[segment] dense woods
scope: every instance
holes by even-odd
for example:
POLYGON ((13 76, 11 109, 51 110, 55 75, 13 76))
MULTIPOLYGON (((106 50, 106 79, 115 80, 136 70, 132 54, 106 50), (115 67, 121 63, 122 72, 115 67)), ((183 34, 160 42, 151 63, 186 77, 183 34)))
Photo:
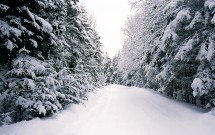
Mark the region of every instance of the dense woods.
POLYGON ((96 87, 101 87, 104 81, 102 69, 103 58, 102 56, 100 39, 90 19, 83 6, 79 5, 78 0, 24 0, 20 1, 8 0, 1 0, 0 3, 0 84, 0 124, 7 124, 24 120, 28 120, 37 117, 41 117, 49 115, 62 109, 69 103, 79 103, 86 99, 86 93, 95 90, 96 87))
POLYGON ((150 88, 172 98, 194 104, 203 108, 213 108, 215 104, 215 0, 145 0, 131 1, 131 6, 135 13, 128 18, 122 31, 125 36, 124 44, 121 52, 115 55, 112 59, 101 51, 102 44, 99 36, 96 30, 93 20, 78 0, 0 0, 0 125, 13 123, 38 117, 43 117, 52 114, 61 110, 70 103, 81 103, 87 99, 86 94, 104 85, 115 84, 150 88))
POLYGON ((143 1, 133 1, 132 4, 136 11, 134 15, 127 19, 126 25, 123 30, 123 31, 126 36, 119 63, 120 70, 123 74, 123 84, 151 88, 173 98, 194 104, 195 104, 204 108, 212 108, 215 104, 215 94, 214 96, 215 88, 215 37, 214 33, 215 23, 215 1, 211 0, 147 0, 143 1))

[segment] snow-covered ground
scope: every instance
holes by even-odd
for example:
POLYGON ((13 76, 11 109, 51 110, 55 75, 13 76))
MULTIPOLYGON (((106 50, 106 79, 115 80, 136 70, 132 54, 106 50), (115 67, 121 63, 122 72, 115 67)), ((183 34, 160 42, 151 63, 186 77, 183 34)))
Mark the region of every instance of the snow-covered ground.
POLYGON ((30 121, 26 121, 7 126, 0 127, 0 135, 214 135, 215 117, 209 113, 205 113, 199 109, 190 105, 169 99, 153 92, 149 90, 132 87, 128 87, 115 85, 111 85, 100 90, 94 94, 92 92, 89 96, 89 100, 83 105, 71 105, 65 110, 51 117, 42 120, 36 119, 30 121))

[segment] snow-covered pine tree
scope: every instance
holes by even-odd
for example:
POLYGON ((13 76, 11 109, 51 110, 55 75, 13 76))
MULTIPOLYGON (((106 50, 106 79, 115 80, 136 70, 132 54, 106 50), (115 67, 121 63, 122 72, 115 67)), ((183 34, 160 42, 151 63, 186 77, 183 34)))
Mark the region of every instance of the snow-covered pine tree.
POLYGON ((120 52, 117 52, 119 53, 112 57, 114 58, 111 59, 106 52, 103 63, 103 73, 104 71, 105 81, 106 85, 113 84, 123 84, 122 74, 119 70, 119 66, 118 63, 119 65, 120 56, 120 52))
POLYGON ((19 50, 25 46, 25 48, 31 51, 32 55, 41 55, 46 58, 47 58, 50 53, 53 53, 55 47, 55 38, 53 33, 53 29, 52 25, 48 21, 50 20, 46 19, 48 15, 57 5, 53 2, 29 0, 31 1, 18 1, 14 2, 10 0, 0 3, 2 10, 0 18, 1 32, 1 52, 4 52, 2 59, 9 60, 16 57, 19 50))
POLYGON ((2 88, 0 97, 1 99, 0 118, 1 124, 19 121, 23 119, 30 119, 36 116, 41 116, 55 112, 62 108, 65 105, 72 102, 80 102, 85 96, 88 91, 92 90, 96 87, 101 86, 101 81, 102 75, 101 66, 102 58, 100 49, 101 45, 99 38, 95 30, 91 28, 84 10, 77 5, 78 0, 54 0, 48 1, 44 0, 14 1, 9 0, 4 2, 0 2, 0 40, 1 44, 0 49, 1 53, 0 62, 1 65, 6 65, 3 77, 1 75, 1 82, 8 70, 6 83, 1 84, 2 88))
POLYGON ((102 69, 104 73, 105 79, 105 83, 106 85, 111 84, 111 77, 113 73, 113 70, 111 68, 112 63, 111 58, 107 55, 109 54, 105 53, 103 64, 103 69, 102 69))
POLYGON ((77 22, 70 26, 74 28, 73 30, 77 30, 72 34, 75 34, 74 37, 76 40, 76 42, 73 47, 73 51, 77 59, 77 65, 75 69, 75 73, 76 71, 80 73, 80 69, 81 70, 84 78, 87 78, 85 79, 81 79, 84 80, 88 79, 89 84, 93 85, 89 86, 89 90, 94 88, 92 86, 95 86, 100 87, 102 83, 102 76, 103 74, 101 68, 102 63, 103 59, 101 49, 101 45, 100 39, 96 31, 90 23, 89 19, 88 18, 89 16, 84 9, 84 8, 81 4, 80 13, 78 17, 77 15, 76 21, 77 22))
MULTIPOLYGON (((47 59, 49 54, 53 53, 55 48, 54 40, 53 28, 49 22, 41 17, 44 10, 48 11, 52 10, 50 6, 49 8, 44 5, 44 7, 40 6, 41 2, 39 1, 13 1, 10 0, 6 1, 1 1, 0 4, 0 32, 0 37, 1 47, 0 45, 1 57, 0 64, 5 65, 5 69, 4 76, 8 70, 8 77, 3 89, 1 97, 1 101, 2 106, 4 106, 1 110, 1 114, 2 118, 9 122, 19 121, 23 119, 28 119, 28 116, 23 115, 29 115, 29 118, 35 116, 35 114, 23 114, 29 110, 31 113, 31 108, 27 104, 31 102, 29 98, 25 100, 25 96, 29 96, 26 91, 30 86, 27 85, 34 81, 27 79, 34 72, 29 70, 29 75, 27 69, 27 68, 33 64, 35 64, 39 67, 44 67, 43 62, 38 62, 47 59), (21 50, 27 50, 29 56, 20 55, 21 50), (23 75, 19 74, 19 70, 15 73, 16 69, 20 68, 24 68, 23 75), (28 63, 28 65, 19 65, 23 63, 28 63), (38 63, 30 63, 35 60, 38 63), (37 61, 32 58, 36 57, 37 61), (10 91, 12 93, 6 93, 10 91), (8 95, 11 98, 7 98, 8 95), (10 85, 13 84, 13 86, 10 85)), ((35 83, 35 87, 39 87, 39 83, 35 83)), ((54 111, 50 109, 47 108, 47 111, 54 111)), ((49 1, 45 4, 51 4, 49 1)))
POLYGON ((149 1, 138 1, 137 7, 142 7, 129 22, 125 30, 124 30, 128 36, 125 42, 120 63, 121 71, 127 74, 127 80, 131 80, 131 84, 139 86, 145 86, 157 89, 161 92, 169 96, 204 107, 209 107, 214 106, 214 33, 213 35, 214 27, 214 8, 215 2, 212 0, 179 0, 149 1), (144 85, 138 84, 138 78, 142 78, 140 82, 142 81, 144 85), (133 60, 135 67, 129 66, 132 62, 133 60), (139 73, 136 71, 140 71, 141 68, 143 72, 139 73), (136 61, 136 58, 141 59, 136 61), (142 74, 142 77, 137 76, 142 74))
MULTIPOLYGON (((166 13, 168 23, 162 36, 162 40, 158 50, 157 49, 158 54, 160 54, 156 61, 160 61, 160 65, 159 65, 161 69, 157 75, 156 77, 158 81, 159 85, 159 91, 163 92, 169 96, 172 96, 178 99, 182 100, 182 96, 185 92, 183 91, 186 91, 185 88, 179 89, 181 90, 176 90, 178 86, 177 82, 179 81, 176 76, 182 77, 182 75, 178 72, 182 71, 181 65, 180 64, 176 62, 174 58, 177 51, 180 47, 181 42, 182 42, 186 39, 189 34, 189 31, 186 32, 186 30, 182 28, 188 25, 191 18, 190 14, 189 9, 185 8, 183 10, 179 8, 184 4, 180 3, 183 1, 173 1, 168 4, 164 10, 166 13), (174 91, 175 91, 179 92, 178 93, 177 95, 174 91), (178 36, 180 33, 180 37, 178 36)), ((186 83, 186 81, 184 82, 180 82, 182 83, 186 83)), ((181 84, 180 84, 181 87, 183 85, 181 84)))
POLYGON ((213 12, 215 2, 209 0, 205 1, 199 0, 197 4, 191 1, 187 1, 187 5, 190 9, 190 13, 192 17, 189 25, 184 29, 191 31, 181 47, 174 58, 179 62, 183 62, 184 70, 184 76, 188 77, 192 76, 189 81, 188 86, 189 89, 193 89, 195 91, 188 90, 193 96, 197 98, 196 104, 201 106, 206 107, 214 106, 213 99, 214 101, 214 60, 215 56, 214 49, 215 48, 214 43, 214 35, 213 33, 214 29, 214 25, 213 21, 214 11, 213 12))
POLYGON ((119 53, 114 56, 113 57, 111 65, 113 65, 111 67, 113 72, 111 78, 112 82, 111 80, 112 84, 122 84, 123 82, 122 78, 122 74, 119 70, 119 65, 118 65, 120 58, 120 52, 117 52, 119 53))
POLYGON ((82 6, 78 6, 75 2, 71 2, 67 3, 68 7, 67 6, 68 10, 65 10, 64 15, 60 17, 60 19, 54 21, 53 26, 54 24, 54 31, 58 38, 57 43, 61 46, 57 48, 57 55, 54 56, 54 61, 52 61, 53 65, 57 69, 58 73, 58 79, 60 82, 60 91, 65 94, 65 101, 63 101, 63 104, 66 104, 70 102, 81 102, 81 99, 85 99, 86 92, 93 90, 97 87, 102 87, 102 79, 101 64, 102 58, 101 53, 102 53, 100 49, 101 45, 100 40, 95 30, 89 22, 89 19, 86 12, 82 6))
POLYGON ((19 52, 16 59, 13 60, 12 64, 12 68, 7 74, 7 86, 0 99, 3 107, 2 111, 9 115, 6 117, 10 117, 12 121, 17 122, 22 120, 31 119, 36 116, 44 116, 55 112, 63 108, 59 101, 65 97, 65 95, 58 92, 59 85, 56 79, 57 74, 54 68, 49 64, 45 62, 34 57, 28 55, 30 51, 22 47, 19 52))
POLYGON ((208 103, 212 103, 211 100, 213 100, 214 83, 213 74, 213 66, 214 52, 208 51, 213 49, 213 32, 214 28, 213 23, 213 11, 211 6, 213 2, 200 0, 196 1, 184 0, 179 0, 177 1, 171 1, 166 8, 166 12, 169 19, 169 23, 166 28, 163 35, 162 39, 161 52, 165 52, 166 56, 160 59, 166 59, 162 67, 163 69, 157 77, 162 80, 165 84, 163 88, 166 94, 176 98, 182 100, 196 104, 203 107, 210 106, 208 103), (204 56, 209 56, 208 58, 204 56))

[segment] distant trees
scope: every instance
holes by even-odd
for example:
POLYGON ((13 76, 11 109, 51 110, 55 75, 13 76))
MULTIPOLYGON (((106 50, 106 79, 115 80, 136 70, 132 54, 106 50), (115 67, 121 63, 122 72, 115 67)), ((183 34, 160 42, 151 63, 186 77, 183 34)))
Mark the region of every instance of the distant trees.
POLYGON ((169 96, 204 107, 214 107, 214 93, 215 87, 214 70, 215 54, 214 50, 215 46, 214 41, 214 14, 215 2, 210 0, 198 0, 194 1, 188 0, 168 0, 152 1, 147 0, 145 1, 140 1, 137 6, 138 10, 134 16, 130 18, 125 28, 127 37, 123 49, 120 64, 120 70, 126 75, 122 80, 126 80, 124 84, 130 85, 130 84, 141 87, 149 87, 157 90, 169 96))
POLYGON ((113 84, 123 84, 122 76, 122 72, 120 71, 119 70, 119 66, 118 64, 120 60, 120 51, 119 53, 115 55, 112 59, 109 57, 107 53, 106 54, 104 58, 103 68, 105 79, 105 83, 106 85, 113 84))
POLYGON ((76 102, 80 102, 85 99, 86 92, 94 90, 95 88, 103 85, 102 75, 103 76, 102 66, 103 59, 101 49, 101 43, 97 32, 91 24, 84 8, 78 5, 78 0, 53 0, 49 1, 43 0, 28 0, 16 1, 9 0, 0 2, 0 70, 0 124, 5 124, 31 119, 35 117, 40 117, 51 114, 60 110, 68 103, 76 102))

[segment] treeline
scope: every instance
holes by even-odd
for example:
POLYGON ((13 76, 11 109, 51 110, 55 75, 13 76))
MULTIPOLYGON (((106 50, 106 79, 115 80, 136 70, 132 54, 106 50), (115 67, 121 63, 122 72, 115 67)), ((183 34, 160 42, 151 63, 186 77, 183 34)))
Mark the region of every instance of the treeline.
POLYGON ((78 2, 78 0, 0 0, 0 124, 7 124, 24 120, 28 120, 37 117, 42 117, 56 112, 62 109, 69 103, 79 103, 86 99, 86 93, 95 90, 95 88, 103 85, 104 80, 102 68, 103 60, 102 53, 100 48, 102 44, 91 20, 83 7, 78 2))
POLYGON ((119 63, 119 68, 123 75, 123 84, 131 86, 146 87, 151 88, 176 99, 195 104, 204 108, 211 108, 215 106, 215 27, 215 0, 143 0, 141 1, 133 1, 132 6, 136 11, 134 15, 129 18, 123 31, 126 36, 119 63))
POLYGON ((118 54, 114 55, 113 58, 110 58, 107 53, 106 53, 104 57, 103 68, 104 73, 105 85, 117 84, 122 85, 123 85, 123 82, 122 73, 119 69, 120 53, 119 51, 118 54))

